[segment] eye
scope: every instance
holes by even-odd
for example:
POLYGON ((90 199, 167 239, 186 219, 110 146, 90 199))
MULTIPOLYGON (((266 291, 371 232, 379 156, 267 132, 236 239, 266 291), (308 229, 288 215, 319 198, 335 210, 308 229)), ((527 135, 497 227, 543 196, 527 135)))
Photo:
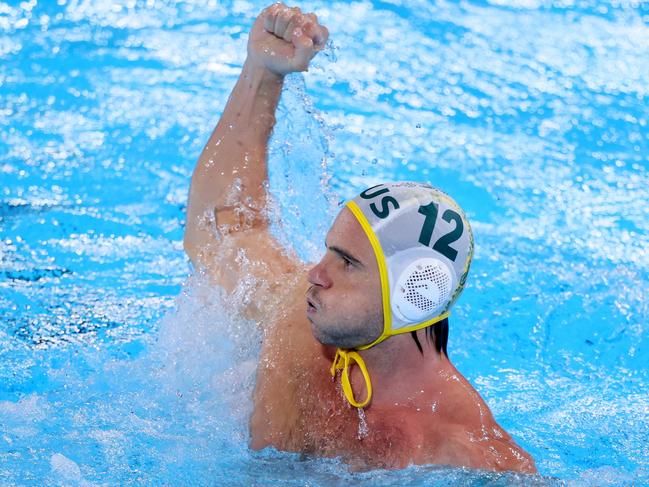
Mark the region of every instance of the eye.
POLYGON ((345 268, 348 268, 353 266, 354 265, 352 261, 347 258, 343 256, 341 256, 342 259, 344 263, 345 268))

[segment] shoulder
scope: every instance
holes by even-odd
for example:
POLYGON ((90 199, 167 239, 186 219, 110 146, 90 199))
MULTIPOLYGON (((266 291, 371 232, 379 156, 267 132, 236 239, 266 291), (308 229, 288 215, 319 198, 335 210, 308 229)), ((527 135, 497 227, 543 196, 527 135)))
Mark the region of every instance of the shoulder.
POLYGON ((533 458, 515 443, 511 438, 501 438, 485 435, 476 435, 476 432, 468 431, 463 427, 458 425, 447 432, 446 440, 441 445, 438 452, 440 463, 447 463, 451 465, 459 465, 497 471, 514 471, 524 473, 537 473, 533 458))
POLYGON ((528 473, 536 472, 533 460, 496 421, 487 404, 473 387, 452 365, 448 369, 449 377, 438 387, 442 394, 433 417, 428 420, 429 427, 422 428, 422 442, 425 446, 422 451, 429 455, 428 462, 450 465, 501 471, 509 470, 528 473))
POLYGON ((515 443, 509 434, 505 431, 492 419, 485 418, 484 422, 479 424, 447 422, 441 421, 420 436, 422 446, 420 450, 424 456, 415 463, 433 463, 437 464, 500 471, 515 471, 525 473, 535 473, 536 469, 532 457, 515 443))

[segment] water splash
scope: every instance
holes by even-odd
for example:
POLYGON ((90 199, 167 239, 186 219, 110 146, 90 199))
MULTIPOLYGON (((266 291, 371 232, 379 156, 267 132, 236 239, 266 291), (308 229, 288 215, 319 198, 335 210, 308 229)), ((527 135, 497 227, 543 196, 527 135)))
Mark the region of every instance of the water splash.
POLYGON ((369 433, 369 429, 366 418, 365 412, 363 408, 357 408, 357 411, 359 420, 357 436, 357 440, 361 440, 367 437, 369 433))
MULTIPOLYGON (((454 315, 448 353, 478 388, 503 426, 534 454, 542 471, 584 483, 647 480, 648 303, 647 212, 647 8, 642 2, 592 1, 441 2, 394 0, 348 4, 307 1, 332 31, 332 45, 304 81, 328 130, 319 129, 290 82, 282 104, 294 119, 292 128, 275 130, 279 151, 270 158, 275 176, 319 166, 324 156, 331 186, 342 198, 383 179, 428 179, 456 196, 473 222, 478 247, 468 287, 454 315), (291 137, 304 122, 318 149, 307 157, 291 137)), ((429 469, 349 477, 339 465, 265 451, 249 462, 244 441, 229 442, 200 429, 202 409, 206 410, 206 428, 221 429, 207 405, 223 406, 208 394, 204 408, 183 373, 209 393, 210 370, 218 356, 204 356, 205 377, 187 349, 175 366, 141 358, 156 347, 151 342, 187 275, 181 240, 190 171, 236 79, 245 55, 246 31, 261 3, 213 0, 117 2, 86 1, 0 4, 0 305, 3 317, 0 333, 0 395, 7 434, 1 438, 0 476, 20 484, 36 483, 52 474, 53 461, 76 478, 75 462, 84 480, 113 483, 208 483, 218 476, 246 485, 277 479, 292 483, 364 482, 368 485, 484 482, 476 473, 429 469), (226 456, 232 447, 242 452, 239 460, 226 456)), ((282 180, 275 188, 289 188, 278 212, 296 224, 281 231, 310 259, 322 238, 322 201, 314 200, 314 211, 304 212, 321 183, 315 170, 304 185, 282 180)), ((536 482, 515 477, 488 476, 487 483, 536 482)), ((235 436, 246 437, 244 421, 235 436)))
POLYGON ((321 116, 306 93, 304 78, 300 73, 287 76, 280 105, 278 109, 277 122, 269 149, 269 185, 271 194, 276 195, 276 207, 274 222, 274 229, 283 245, 294 248, 302 259, 308 263, 320 258, 324 237, 332 221, 338 199, 329 187, 328 161, 329 155, 327 129, 321 116))

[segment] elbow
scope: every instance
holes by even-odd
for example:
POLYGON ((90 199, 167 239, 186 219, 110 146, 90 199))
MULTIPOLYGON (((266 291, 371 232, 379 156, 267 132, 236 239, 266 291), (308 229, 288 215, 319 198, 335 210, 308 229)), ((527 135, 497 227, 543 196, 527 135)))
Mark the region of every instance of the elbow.
POLYGON ((183 239, 183 249, 194 267, 198 265, 198 260, 202 247, 206 242, 200 226, 200 219, 195 207, 190 198, 187 207, 185 227, 183 239))
POLYGON ((194 236, 190 230, 186 228, 183 240, 183 248, 192 265, 196 268, 196 262, 198 257, 197 246, 194 236))

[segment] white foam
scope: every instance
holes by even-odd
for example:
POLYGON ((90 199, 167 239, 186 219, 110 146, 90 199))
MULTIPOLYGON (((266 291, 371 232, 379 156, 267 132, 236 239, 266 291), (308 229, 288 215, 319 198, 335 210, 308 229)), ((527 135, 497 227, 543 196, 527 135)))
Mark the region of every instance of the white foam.
POLYGON ((78 465, 73 461, 59 453, 56 453, 51 456, 50 461, 52 472, 58 476, 60 480, 69 481, 81 481, 81 471, 78 465))

